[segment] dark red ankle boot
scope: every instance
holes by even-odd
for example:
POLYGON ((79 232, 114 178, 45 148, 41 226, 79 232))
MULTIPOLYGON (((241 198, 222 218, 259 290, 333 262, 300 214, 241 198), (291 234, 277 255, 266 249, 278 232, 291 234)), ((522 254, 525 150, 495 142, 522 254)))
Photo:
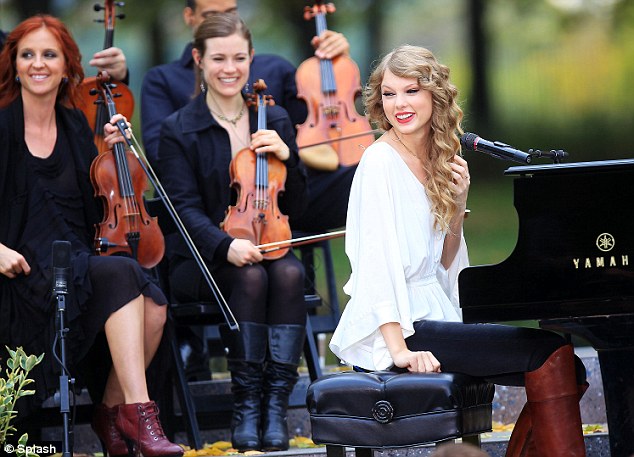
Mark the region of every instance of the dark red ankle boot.
POLYGON ((123 457, 128 456, 128 447, 115 425, 115 420, 117 416, 117 412, 118 406, 110 408, 103 403, 95 406, 91 427, 98 437, 104 450, 104 455, 108 455, 111 457, 123 457))
POLYGON ((168 440, 164 433, 158 417, 159 410, 155 402, 151 401, 146 403, 121 404, 118 408, 118 414, 115 423, 117 428, 121 434, 126 440, 129 450, 133 448, 136 455, 142 454, 145 457, 181 457, 183 453, 183 449, 178 445, 173 443, 168 440))

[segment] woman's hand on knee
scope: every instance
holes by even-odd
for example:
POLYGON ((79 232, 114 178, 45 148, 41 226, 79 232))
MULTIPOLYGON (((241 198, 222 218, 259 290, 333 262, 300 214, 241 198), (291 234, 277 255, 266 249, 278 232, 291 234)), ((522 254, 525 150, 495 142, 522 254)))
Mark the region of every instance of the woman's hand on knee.
POLYGON ((431 352, 427 351, 410 351, 408 348, 399 352, 393 357, 394 363, 397 367, 404 368, 411 372, 418 372, 422 373, 431 372, 441 372, 441 364, 431 352))

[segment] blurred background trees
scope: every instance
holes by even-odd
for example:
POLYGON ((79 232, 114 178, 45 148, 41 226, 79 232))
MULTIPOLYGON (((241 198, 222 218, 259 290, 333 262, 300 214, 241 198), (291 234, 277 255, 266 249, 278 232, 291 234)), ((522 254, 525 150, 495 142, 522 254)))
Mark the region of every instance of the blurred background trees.
MULTIPOLYGON (((632 157, 634 150, 634 93, 630 83, 634 69, 634 0, 335 0, 337 11, 327 17, 329 28, 344 32, 350 41, 352 57, 360 67, 362 80, 366 79, 375 60, 399 44, 407 43, 429 47, 440 60, 451 68, 453 80, 460 90, 460 101, 465 113, 464 128, 490 140, 500 140, 520 149, 565 149, 570 155, 568 162, 632 157)), ((128 0, 120 11, 127 16, 116 23, 115 44, 126 52, 131 72, 131 88, 138 100, 142 78, 148 67, 178 58, 190 35, 181 18, 185 0, 128 0)), ((470 198, 471 215, 466 230, 483 234, 487 251, 476 251, 482 243, 469 243, 476 249, 475 264, 504 258, 514 245, 516 217, 512 205, 512 181, 501 173, 511 164, 474 153, 466 153, 474 178, 470 198)), ((305 0, 238 0, 240 12, 253 32, 256 53, 278 53, 297 65, 311 54, 310 39, 315 31, 314 23, 303 21, 303 7, 312 3, 305 0)), ((86 64, 90 55, 103 47, 104 25, 93 22, 104 15, 93 10, 93 0, 0 0, 0 29, 9 30, 24 18, 36 12, 48 12, 62 18, 69 26, 80 45, 86 64)), ((94 71, 86 66, 87 76, 94 71)))
MULTIPOLYGON (((571 153, 571 160, 593 160, 629 157, 634 149, 634 139, 628 133, 634 121, 634 94, 630 89, 630 76, 634 68, 634 2, 626 0, 400 0, 396 2, 382 2, 378 0, 337 0, 337 12, 327 18, 329 27, 344 32, 351 42, 353 59, 358 63, 363 80, 367 77, 374 60, 398 44, 407 43, 427 46, 445 63, 451 67, 454 81, 461 90, 461 102, 465 112, 464 128, 488 139, 505 141, 520 149, 537 148, 543 149, 562 148, 571 153)), ((182 22, 183 0, 128 1, 120 10, 126 17, 116 23, 115 44, 126 52, 131 70, 131 89, 138 96, 143 73, 151 66, 177 58, 190 34, 182 22)), ((297 65, 312 53, 309 42, 315 31, 314 22, 304 22, 302 12, 307 0, 239 0, 240 11, 253 32, 257 52, 277 52, 297 65)), ((93 2, 85 0, 0 0, 0 29, 9 30, 22 19, 36 12, 50 12, 66 21, 80 44, 84 57, 103 47, 103 26, 93 21, 103 14, 93 10, 93 2)), ((509 164, 482 165, 484 174, 492 167, 495 173, 509 164)))

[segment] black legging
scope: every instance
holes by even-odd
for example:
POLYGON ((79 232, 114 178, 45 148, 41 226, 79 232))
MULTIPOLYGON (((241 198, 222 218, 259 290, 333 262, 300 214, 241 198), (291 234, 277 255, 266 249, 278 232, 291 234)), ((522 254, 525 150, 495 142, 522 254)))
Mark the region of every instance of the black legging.
MULTIPOLYGON (((561 335, 546 330, 493 324, 466 324, 458 322, 451 322, 424 320, 414 323, 415 334, 406 339, 407 347, 413 351, 431 351, 441 364, 441 369, 446 372, 459 372, 474 376, 485 378, 496 384, 516 386, 524 386, 524 373, 538 369, 553 352, 567 343, 561 335)), ((586 381, 586 370, 581 360, 575 356, 578 385, 586 381)))
MULTIPOLYGON (((238 322, 251 322, 271 325, 290 324, 305 325, 307 310, 304 299, 304 269, 302 263, 290 252, 285 256, 279 259, 241 267, 237 267, 227 262, 212 268, 211 273, 238 322)), ((192 259, 180 262, 176 262, 170 266, 170 286, 173 297, 180 302, 203 300, 213 300, 213 296, 196 263, 192 259)))

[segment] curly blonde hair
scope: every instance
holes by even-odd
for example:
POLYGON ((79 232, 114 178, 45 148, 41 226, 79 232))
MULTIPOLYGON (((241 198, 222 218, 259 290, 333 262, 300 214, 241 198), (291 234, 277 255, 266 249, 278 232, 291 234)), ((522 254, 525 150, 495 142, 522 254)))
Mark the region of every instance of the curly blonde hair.
POLYGON ((399 77, 416 79, 422 89, 431 92, 433 106, 427 160, 422 164, 429 178, 425 188, 431 203, 431 210, 435 218, 435 226, 441 230, 448 230, 450 222, 458 210, 450 183, 452 182, 451 163, 455 154, 460 153, 460 136, 463 132, 460 124, 464 113, 456 102, 458 90, 449 80, 450 68, 439 63, 431 51, 425 48, 411 45, 404 45, 396 48, 385 56, 375 67, 364 89, 364 102, 366 114, 369 120, 379 128, 386 131, 392 128, 386 117, 383 109, 381 84, 386 70, 399 77))

